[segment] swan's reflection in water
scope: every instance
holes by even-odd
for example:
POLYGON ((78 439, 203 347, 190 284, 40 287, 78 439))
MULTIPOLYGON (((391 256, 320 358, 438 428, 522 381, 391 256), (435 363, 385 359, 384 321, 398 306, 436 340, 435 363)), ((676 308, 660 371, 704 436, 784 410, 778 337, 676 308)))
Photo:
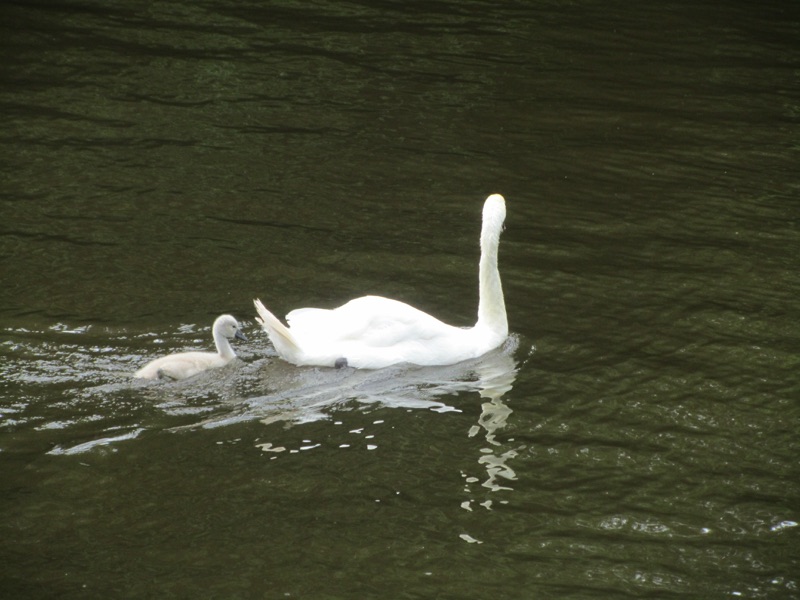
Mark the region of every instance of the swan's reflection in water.
POLYGON ((266 360, 252 367, 253 372, 243 376, 250 380, 243 385, 252 391, 268 389, 269 393, 231 399, 225 411, 188 427, 220 427, 246 421, 259 420, 266 424, 278 422, 301 423, 327 418, 329 411, 348 402, 354 401, 397 408, 426 409, 442 412, 460 410, 446 403, 449 398, 463 392, 477 392, 490 399, 491 409, 485 407, 479 423, 491 436, 504 423, 502 395, 510 388, 516 373, 516 364, 513 357, 518 345, 518 338, 511 336, 502 347, 477 359, 443 367, 423 367, 401 365, 378 370, 330 369, 293 366, 281 360, 266 360))
POLYGON ((375 370, 300 368, 274 358, 263 358, 264 347, 253 352, 256 356, 182 382, 131 383, 126 375, 121 380, 76 391, 76 398, 85 405, 114 406, 115 412, 92 419, 98 426, 92 434, 74 436, 64 427, 63 435, 51 450, 52 454, 74 454, 136 438, 145 431, 173 431, 222 427, 259 420, 266 424, 278 422, 296 424, 330 418, 332 411, 357 402, 393 408, 433 410, 439 412, 460 411, 465 405, 453 406, 460 394, 472 395, 477 391, 484 400, 480 417, 468 432, 469 437, 485 436, 487 446, 480 450, 479 464, 486 470, 487 477, 483 485, 492 490, 505 489, 516 476, 507 462, 516 455, 514 450, 504 450, 497 438, 512 412, 503 399, 515 380, 517 366, 514 357, 519 344, 518 338, 511 336, 503 346, 477 359, 443 367, 420 367, 404 365, 375 370), (183 422, 169 426, 164 417, 183 422), (123 414, 120 407, 131 407, 129 413, 123 414))
POLYGON ((481 450, 482 454, 478 462, 484 466, 488 476, 482 485, 493 491, 513 489, 501 483, 516 480, 516 473, 508 464, 509 460, 517 456, 517 452, 514 448, 503 451, 503 446, 496 438, 497 431, 506 426, 508 420, 513 411, 503 402, 503 396, 512 389, 516 374, 516 366, 510 356, 504 354, 506 361, 491 361, 480 365, 477 370, 481 396, 489 400, 482 403, 482 411, 477 425, 472 426, 469 431, 470 438, 476 436, 483 430, 487 442, 489 446, 481 450))
MULTIPOLYGON (((483 434, 487 444, 479 450, 478 463, 485 474, 478 478, 464 474, 467 485, 477 483, 492 491, 510 490, 509 484, 516 479, 516 474, 508 462, 517 456, 517 450, 498 441, 498 433, 506 426, 512 411, 504 401, 504 396, 512 387, 518 370, 514 357, 519 344, 518 338, 512 335, 503 346, 477 359, 443 367, 422 367, 403 365, 373 371, 346 369, 340 370, 296 367, 279 360, 267 360, 253 366, 248 387, 257 390, 269 389, 271 393, 233 401, 226 411, 188 427, 215 428, 245 421, 259 420, 265 424, 282 422, 298 424, 328 418, 330 411, 354 401, 396 408, 425 409, 443 412, 460 410, 446 403, 460 393, 479 393, 484 400, 478 422, 469 429, 468 436, 473 438, 483 434)), ((468 509, 472 501, 461 504, 468 509)), ((492 503, 488 502, 481 503, 488 508, 492 503)))

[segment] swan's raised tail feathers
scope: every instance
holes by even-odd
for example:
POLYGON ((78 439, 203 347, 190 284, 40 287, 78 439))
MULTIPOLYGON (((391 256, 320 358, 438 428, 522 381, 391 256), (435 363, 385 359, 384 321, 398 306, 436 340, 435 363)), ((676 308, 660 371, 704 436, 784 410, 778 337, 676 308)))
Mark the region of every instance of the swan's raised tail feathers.
POLYGON ((301 350, 296 340, 288 328, 265 307, 259 299, 255 299, 254 304, 259 316, 256 319, 262 326, 269 336, 279 353, 286 358, 300 354, 301 350))

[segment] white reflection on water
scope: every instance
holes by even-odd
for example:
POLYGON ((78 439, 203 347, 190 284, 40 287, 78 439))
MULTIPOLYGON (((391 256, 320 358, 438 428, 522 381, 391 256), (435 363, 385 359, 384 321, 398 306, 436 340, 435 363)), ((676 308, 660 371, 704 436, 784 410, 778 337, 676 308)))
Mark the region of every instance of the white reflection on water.
POLYGON ((483 428, 486 440, 491 446, 481 449, 482 454, 478 462, 485 467, 488 477, 481 485, 493 491, 513 489, 499 483, 500 480, 511 481, 516 479, 516 474, 507 462, 518 455, 515 449, 502 450, 502 444, 496 440, 496 432, 505 427, 513 410, 503 402, 503 396, 512 388, 516 373, 515 365, 509 356, 506 361, 492 361, 481 365, 478 369, 481 396, 489 401, 482 403, 482 411, 477 425, 472 426, 469 432, 470 438, 478 435, 483 428))
MULTIPOLYGON (((33 449, 59 455, 77 454, 132 441, 147 431, 222 427, 249 421, 303 423, 328 418, 333 409, 352 402, 396 408, 429 410, 438 412, 461 411, 454 404, 460 394, 478 394, 485 399, 479 421, 468 432, 472 438, 484 431, 487 447, 482 449, 478 462, 487 472, 486 488, 503 489, 502 483, 516 478, 507 461, 516 455, 514 450, 501 451, 495 432, 504 427, 511 413, 502 396, 512 387, 517 367, 514 356, 520 341, 512 335, 502 347, 476 359, 444 367, 422 367, 403 365, 374 371, 347 369, 298 368, 275 357, 271 348, 254 343, 242 346, 239 359, 227 367, 181 382, 143 382, 131 379, 132 370, 147 359, 140 348, 142 335, 121 331, 82 329, 59 325, 55 333, 12 330, 11 339, 0 345, 0 357, 12 359, 0 364, 0 373, 16 387, 16 402, 0 403, 0 425, 6 433, 3 449, 33 449)), ((170 344, 180 348, 197 342, 181 334, 170 344)))
POLYGON ((250 382, 249 387, 259 386, 268 389, 269 393, 235 400, 228 411, 185 427, 219 427, 250 420, 259 420, 266 424, 277 422, 302 423, 327 418, 327 411, 340 404, 353 401, 396 408, 433 410, 438 412, 459 411, 459 409, 447 403, 447 398, 462 392, 479 392, 482 396, 490 398, 492 409, 485 408, 480 423, 488 431, 493 432, 504 423, 510 410, 502 417, 502 395, 510 388, 516 373, 516 365, 513 355, 518 346, 518 339, 512 336, 502 347, 476 359, 444 367, 422 367, 403 365, 377 370, 299 368, 279 360, 272 360, 260 365, 257 382, 250 382))
POLYGON ((66 448, 62 448, 61 446, 57 446, 48 452, 48 454, 55 455, 70 455, 83 453, 94 449, 98 447, 110 445, 116 442, 124 441, 133 439, 139 436, 145 429, 139 428, 132 431, 124 433, 119 435, 106 437, 79 444, 66 448))

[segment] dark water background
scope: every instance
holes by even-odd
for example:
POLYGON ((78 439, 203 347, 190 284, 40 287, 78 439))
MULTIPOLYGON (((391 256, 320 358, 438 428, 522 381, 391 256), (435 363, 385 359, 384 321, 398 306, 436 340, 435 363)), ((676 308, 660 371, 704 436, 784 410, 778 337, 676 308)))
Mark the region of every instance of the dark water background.
POLYGON ((2 3, 0 24, 0 253, 0 596, 7 598, 800 598, 800 161, 800 9, 796 2, 389 1, 333 2, 27 0, 2 3), (393 296, 461 326, 475 321, 480 204, 493 191, 506 195, 509 214, 499 256, 513 338, 505 347, 476 362, 451 367, 360 372, 296 368, 281 362, 253 321, 252 297, 259 297, 279 315, 299 306, 335 306, 367 292, 393 296), (241 318, 251 341, 237 344, 240 362, 185 382, 145 384, 131 381, 130 372, 162 353, 210 347, 210 323, 222 311, 241 318))

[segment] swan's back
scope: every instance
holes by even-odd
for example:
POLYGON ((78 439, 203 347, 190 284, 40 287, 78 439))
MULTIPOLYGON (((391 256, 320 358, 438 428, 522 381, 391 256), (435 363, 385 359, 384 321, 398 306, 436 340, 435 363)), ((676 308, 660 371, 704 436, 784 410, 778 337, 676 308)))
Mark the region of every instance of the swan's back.
POLYGON ((148 379, 156 379, 164 377, 172 379, 184 379, 202 372, 206 370, 223 366, 229 362, 216 353, 200 352, 184 352, 163 357, 153 361, 135 373, 134 377, 148 379))
POLYGON ((286 316, 292 332, 300 342, 326 339, 331 342, 357 341, 365 346, 378 348, 395 345, 409 339, 429 339, 437 336, 451 334, 459 330, 403 302, 378 296, 366 296, 352 300, 333 310, 310 308, 296 309, 286 316))

